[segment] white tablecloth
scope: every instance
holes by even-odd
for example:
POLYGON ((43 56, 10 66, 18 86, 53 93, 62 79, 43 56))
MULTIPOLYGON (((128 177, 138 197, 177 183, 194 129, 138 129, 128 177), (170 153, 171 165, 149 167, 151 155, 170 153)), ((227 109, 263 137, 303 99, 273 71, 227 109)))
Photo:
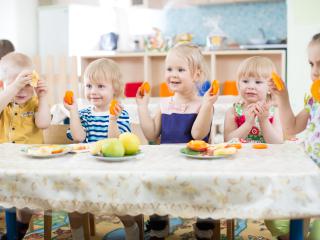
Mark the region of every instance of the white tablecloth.
POLYGON ((265 219, 295 217, 311 217, 320 215, 320 170, 305 154, 301 146, 293 143, 288 143, 281 145, 271 145, 265 150, 253 150, 250 145, 246 145, 234 156, 228 159, 216 160, 192 160, 180 155, 179 150, 183 145, 172 145, 142 146, 143 155, 140 159, 118 163, 111 163, 99 161, 87 153, 77 154, 68 154, 60 157, 49 159, 35 159, 27 157, 19 151, 21 145, 7 144, 0 144, 0 205, 4 207, 28 207, 41 210, 47 209, 84 212, 88 211, 97 215, 106 214, 169 214, 185 217, 242 218, 265 219))

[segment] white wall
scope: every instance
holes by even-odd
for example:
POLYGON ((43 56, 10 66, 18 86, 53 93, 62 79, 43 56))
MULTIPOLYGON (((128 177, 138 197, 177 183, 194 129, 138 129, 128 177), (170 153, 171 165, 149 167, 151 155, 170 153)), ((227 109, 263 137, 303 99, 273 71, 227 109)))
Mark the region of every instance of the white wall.
POLYGON ((17 51, 25 53, 31 56, 35 55, 37 52, 37 13, 36 15, 37 7, 37 0, 0 0, 0 39, 8 39, 13 42, 17 51))
POLYGON ((305 1, 297 0, 287 0, 288 12, 288 88, 293 109, 297 112, 303 108, 303 101, 305 93, 309 93, 311 84, 310 71, 310 67, 308 63, 307 52, 307 46, 312 36, 320 31, 320 13, 319 15, 320 4, 320 0, 309 0, 305 1))

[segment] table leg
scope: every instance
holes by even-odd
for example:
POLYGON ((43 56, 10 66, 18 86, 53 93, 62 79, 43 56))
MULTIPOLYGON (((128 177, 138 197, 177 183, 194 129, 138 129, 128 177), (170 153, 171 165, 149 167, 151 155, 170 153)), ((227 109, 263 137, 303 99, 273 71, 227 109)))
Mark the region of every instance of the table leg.
POLYGON ((304 223, 302 219, 298 219, 294 220, 291 220, 290 223, 290 240, 303 240, 304 236, 304 223))

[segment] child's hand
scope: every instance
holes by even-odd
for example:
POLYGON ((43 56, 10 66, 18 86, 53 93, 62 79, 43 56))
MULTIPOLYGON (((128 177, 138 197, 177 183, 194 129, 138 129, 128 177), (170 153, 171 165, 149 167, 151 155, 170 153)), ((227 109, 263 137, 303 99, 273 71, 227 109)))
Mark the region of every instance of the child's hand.
POLYGON ((20 90, 22 88, 28 84, 30 84, 32 79, 32 72, 29 70, 25 70, 21 72, 20 72, 16 78, 13 84, 15 88, 20 90))
POLYGON ((244 113, 246 121, 249 123, 253 125, 255 120, 256 115, 255 112, 256 103, 251 103, 253 104, 249 104, 244 110, 244 113))
POLYGON ((42 78, 38 80, 37 87, 35 87, 35 91, 38 97, 40 98, 46 96, 48 92, 48 87, 45 81, 42 78))
POLYGON ((269 113, 270 105, 267 103, 257 102, 255 105, 254 112, 259 119, 261 121, 265 120, 269 118, 269 113))
POLYGON ((73 111, 77 112, 78 110, 76 99, 75 100, 74 96, 72 96, 72 104, 69 104, 64 101, 63 102, 65 108, 69 111, 73 111))
POLYGON ((145 95, 141 95, 141 87, 139 87, 136 94, 136 99, 137 105, 143 106, 141 105, 143 105, 147 106, 149 102, 150 94, 148 93, 143 94, 145 95))
POLYGON ((110 114, 110 120, 118 120, 116 119, 120 116, 123 109, 123 106, 122 105, 118 103, 118 104, 115 105, 113 109, 114 113, 115 114, 110 114))
POLYGON ((218 94, 214 95, 211 94, 213 90, 212 87, 213 86, 211 86, 204 95, 203 98, 203 103, 205 104, 209 104, 211 107, 217 100, 219 95, 218 94))
POLYGON ((288 97, 288 91, 286 86, 282 79, 278 80, 280 81, 281 81, 281 82, 284 87, 284 89, 280 90, 278 90, 273 80, 272 79, 271 77, 270 80, 268 82, 269 89, 271 93, 271 94, 278 102, 281 99, 288 97))

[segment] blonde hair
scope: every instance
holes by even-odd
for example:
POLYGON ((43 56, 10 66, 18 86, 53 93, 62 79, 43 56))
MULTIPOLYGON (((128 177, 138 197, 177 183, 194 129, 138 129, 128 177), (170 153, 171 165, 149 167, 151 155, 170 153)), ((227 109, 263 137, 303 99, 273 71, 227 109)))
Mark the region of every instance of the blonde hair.
POLYGON ((276 68, 274 64, 269 58, 258 56, 254 56, 248 58, 243 61, 242 62, 238 68, 237 73, 237 80, 239 84, 239 80, 252 77, 255 78, 262 78, 267 79, 271 78, 271 74, 273 71, 276 72, 276 68))
POLYGON ((2 57, 0 61, 0 79, 6 81, 7 81, 9 77, 12 72, 17 73, 27 68, 31 70, 31 69, 35 68, 34 67, 31 60, 27 55, 20 53, 15 52, 11 52, 2 57))
POLYGON ((112 60, 105 58, 101 58, 90 63, 86 69, 84 73, 84 80, 86 81, 88 80, 95 83, 98 83, 111 81, 114 92, 114 97, 118 98, 123 96, 124 86, 124 84, 122 80, 121 81, 122 76, 119 68, 117 64, 112 60))
POLYGON ((188 64, 190 72, 191 72, 192 76, 194 76, 198 70, 199 72, 199 81, 201 82, 205 81, 208 75, 208 68, 204 58, 199 47, 196 45, 189 43, 182 43, 184 44, 179 44, 175 45, 171 50, 170 48, 167 58, 169 54, 176 54, 177 56, 182 58, 186 60, 188 64))

